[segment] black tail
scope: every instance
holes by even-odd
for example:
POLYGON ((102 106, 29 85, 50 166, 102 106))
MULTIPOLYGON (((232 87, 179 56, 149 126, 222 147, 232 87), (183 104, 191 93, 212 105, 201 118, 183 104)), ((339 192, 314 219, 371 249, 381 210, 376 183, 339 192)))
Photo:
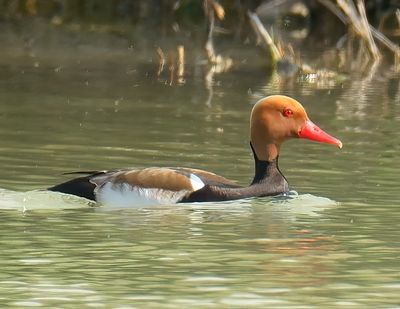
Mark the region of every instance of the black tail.
POLYGON ((86 198, 95 201, 94 189, 96 188, 96 185, 90 182, 90 178, 94 175, 88 175, 90 176, 79 177, 57 185, 48 188, 48 190, 53 191, 64 193, 86 198))

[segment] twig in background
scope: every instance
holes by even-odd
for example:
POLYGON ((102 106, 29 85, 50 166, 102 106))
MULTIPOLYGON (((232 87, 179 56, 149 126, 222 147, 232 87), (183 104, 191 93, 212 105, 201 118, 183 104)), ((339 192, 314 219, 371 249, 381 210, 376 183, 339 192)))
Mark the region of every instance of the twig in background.
POLYGON ((159 68, 157 74, 159 77, 162 72, 163 72, 165 63, 165 57, 164 53, 160 47, 157 48, 157 53, 159 57, 159 68))
POLYGON ((260 20, 257 14, 248 11, 249 20, 259 40, 263 42, 263 44, 270 53, 272 61, 276 66, 276 69, 273 71, 276 76, 285 77, 301 76, 307 82, 315 83, 315 81, 329 83, 333 83, 336 81, 344 78, 336 72, 324 69, 320 70, 315 69, 304 63, 302 63, 298 53, 296 54, 292 45, 288 44, 286 48, 288 52, 285 53, 283 47, 283 42, 280 41, 276 44, 260 20))
POLYGON ((223 7, 218 3, 216 1, 212 0, 213 1, 210 1, 214 10, 214 11, 217 16, 219 20, 223 20, 225 16, 225 12, 223 7))
POLYGON ((365 10, 364 2, 362 0, 358 0, 357 4, 358 12, 352 0, 337 0, 337 3, 345 14, 348 16, 350 23, 358 35, 363 38, 366 43, 367 43, 368 49, 370 53, 373 57, 375 61, 379 61, 381 58, 381 54, 376 45, 373 39, 370 31, 370 27, 366 17, 365 10))
POLYGON ((275 64, 279 61, 282 60, 283 56, 276 45, 275 44, 273 40, 264 26, 261 22, 257 14, 248 11, 248 15, 251 25, 257 36, 259 40, 263 42, 264 43, 266 48, 270 50, 271 58, 273 63, 275 64))
POLYGON ((169 80, 169 84, 171 87, 174 83, 175 81, 175 73, 176 57, 176 53, 172 51, 173 52, 168 52, 168 67, 170 75, 169 80))
POLYGON ((400 9, 397 9, 396 12, 396 16, 398 23, 400 29, 400 9))
POLYGON ((219 19, 223 21, 225 14, 223 7, 214 0, 204 0, 203 5, 205 14, 208 20, 208 38, 205 47, 209 61, 209 62, 214 64, 218 62, 218 58, 215 52, 213 41, 213 37, 215 26, 215 13, 219 19))
POLYGON ((215 66, 211 66, 205 77, 205 86, 208 92, 208 96, 206 101, 205 104, 207 107, 211 107, 211 103, 214 95, 213 87, 215 70, 215 66))
POLYGON ((177 79, 179 84, 183 84, 185 83, 184 74, 184 69, 185 63, 184 58, 185 56, 184 47, 183 45, 179 45, 177 48, 178 54, 178 68, 177 75, 178 79, 177 79))
POLYGON ((210 4, 211 4, 209 0, 204 0, 204 8, 205 14, 208 20, 208 36, 207 41, 205 45, 205 48, 209 62, 213 63, 216 59, 216 55, 213 42, 213 36, 215 24, 215 17, 213 9, 212 9, 210 4))
POLYGON ((207 41, 205 45, 205 49, 207 53, 208 60, 211 65, 205 77, 205 83, 209 94, 206 103, 207 106, 211 106, 211 102, 214 94, 213 90, 214 76, 215 74, 228 71, 232 67, 233 63, 232 59, 228 57, 224 57, 221 55, 216 53, 214 47, 213 41, 213 37, 215 29, 215 14, 219 20, 223 20, 225 16, 225 12, 223 7, 215 0, 204 0, 203 4, 205 16, 207 17, 208 23, 208 36, 207 41))
MULTIPOLYGON (((372 35, 374 37, 390 50, 394 53, 395 57, 400 57, 400 47, 387 38, 386 36, 375 28, 369 24, 369 28, 372 35)), ((349 18, 349 16, 344 15, 341 10, 334 5, 331 1, 327 0, 319 0, 319 2, 325 6, 327 8, 334 14, 346 25, 352 24, 349 18)), ((400 26, 400 10, 398 9, 396 13, 396 15, 399 21, 399 28, 400 26)))
POLYGON ((172 86, 172 85, 176 83, 181 85, 185 83, 185 50, 183 45, 178 45, 177 48, 169 51, 165 54, 160 47, 157 48, 157 52, 159 59, 159 65, 158 69, 157 76, 160 76, 164 72, 165 64, 167 64, 169 73, 169 79, 165 82, 172 86))
POLYGON ((390 50, 394 53, 396 57, 400 57, 400 47, 394 43, 389 39, 382 33, 376 29, 372 26, 370 26, 371 31, 372 35, 390 50))
POLYGON ((381 58, 381 54, 376 45, 372 35, 371 32, 370 26, 367 18, 366 13, 364 2, 363 0, 358 0, 357 3, 358 10, 361 18, 360 22, 363 27, 365 34, 364 34, 371 50, 375 60, 379 60, 381 58))

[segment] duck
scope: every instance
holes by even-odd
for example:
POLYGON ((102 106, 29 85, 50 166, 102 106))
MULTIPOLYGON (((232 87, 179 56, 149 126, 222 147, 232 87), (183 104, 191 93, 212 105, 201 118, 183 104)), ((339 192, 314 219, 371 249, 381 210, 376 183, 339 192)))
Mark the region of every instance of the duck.
POLYGON ((342 142, 324 131, 311 121, 301 103, 290 97, 282 95, 272 95, 261 99, 253 105, 250 115, 250 147, 253 153, 255 170, 253 179, 249 185, 242 186, 231 180, 208 171, 193 168, 181 167, 164 167, 130 168, 110 170, 83 172, 74 172, 81 175, 62 183, 52 186, 47 190, 73 195, 91 200, 103 204, 125 206, 203 202, 217 202, 256 197, 274 196, 290 192, 289 183, 277 165, 282 144, 289 139, 300 138, 334 145, 342 149, 342 142))

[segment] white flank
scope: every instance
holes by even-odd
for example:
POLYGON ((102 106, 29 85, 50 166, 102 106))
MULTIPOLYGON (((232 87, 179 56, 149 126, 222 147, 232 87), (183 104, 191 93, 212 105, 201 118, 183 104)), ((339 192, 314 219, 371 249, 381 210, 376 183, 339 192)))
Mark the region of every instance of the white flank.
POLYGON ((190 176, 190 181, 194 192, 204 187, 205 185, 203 181, 197 176, 196 175, 191 173, 190 176))
MULTIPOLYGON (((163 204, 174 204, 183 198, 188 192, 187 190, 177 191, 173 191, 154 188, 147 188, 133 187, 128 184, 113 184, 109 182, 106 182, 95 190, 96 198, 97 202, 105 205, 119 207, 139 207, 163 204)), ((200 179, 196 180, 196 186, 199 186, 198 180, 203 184, 200 179)))

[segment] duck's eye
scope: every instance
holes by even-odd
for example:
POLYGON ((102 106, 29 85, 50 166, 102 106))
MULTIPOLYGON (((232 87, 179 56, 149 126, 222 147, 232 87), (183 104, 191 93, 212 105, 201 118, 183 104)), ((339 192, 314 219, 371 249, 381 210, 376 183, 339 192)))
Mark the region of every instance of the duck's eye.
POLYGON ((282 113, 284 117, 292 117, 293 115, 293 111, 291 109, 287 108, 285 108, 282 113))

